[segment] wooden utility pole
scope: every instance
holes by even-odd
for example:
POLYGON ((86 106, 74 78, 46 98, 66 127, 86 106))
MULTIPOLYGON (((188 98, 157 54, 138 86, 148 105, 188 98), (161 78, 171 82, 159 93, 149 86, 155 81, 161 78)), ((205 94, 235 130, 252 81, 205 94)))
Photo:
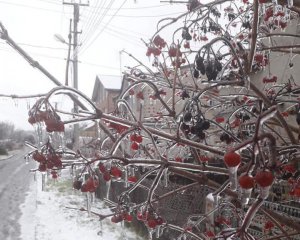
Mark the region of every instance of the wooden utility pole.
MULTIPOLYGON (((79 3, 75 2, 71 1, 73 2, 63 2, 64 5, 72 5, 73 7, 73 31, 71 31, 73 34, 73 60, 72 58, 73 66, 73 87, 78 90, 78 36, 81 32, 78 31, 78 27, 80 12, 80 6, 89 6, 89 3, 84 3, 86 4, 81 3, 81 0, 79 3)), ((79 125, 76 123, 74 126, 74 144, 73 149, 76 150, 79 148, 79 125)), ((74 105, 74 113, 78 113, 78 106, 75 102, 74 105)))

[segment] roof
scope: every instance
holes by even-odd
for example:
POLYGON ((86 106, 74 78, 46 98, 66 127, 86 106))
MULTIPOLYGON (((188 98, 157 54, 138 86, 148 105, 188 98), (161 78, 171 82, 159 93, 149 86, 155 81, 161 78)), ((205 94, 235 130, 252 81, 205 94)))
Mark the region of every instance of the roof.
POLYGON ((97 80, 97 79, 101 82, 105 89, 116 90, 120 90, 121 88, 122 78, 121 76, 111 75, 97 75, 96 82, 97 80))
POLYGON ((97 75, 95 81, 94 87, 92 95, 92 101, 94 101, 95 102, 98 98, 99 93, 100 95, 99 89, 104 89, 102 90, 110 91, 119 92, 121 88, 122 79, 120 76, 112 75, 97 75))

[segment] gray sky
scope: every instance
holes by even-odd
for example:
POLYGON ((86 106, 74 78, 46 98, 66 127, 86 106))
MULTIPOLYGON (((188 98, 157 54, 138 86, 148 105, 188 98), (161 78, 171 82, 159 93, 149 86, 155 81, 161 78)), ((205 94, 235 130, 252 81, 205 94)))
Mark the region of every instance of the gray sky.
MULTIPOLYGON (((120 59, 122 66, 134 66, 135 64, 125 54, 120 55, 120 50, 124 49, 148 64, 150 60, 145 56, 146 48, 140 39, 148 40, 155 32, 157 21, 165 17, 175 17, 186 10, 186 6, 182 4, 178 5, 163 4, 158 0, 126 0, 105 0, 101 1, 90 0, 90 7, 80 7, 81 14, 79 28, 82 32, 81 39, 82 46, 79 50, 79 89, 89 96, 91 95, 96 74, 115 75, 120 75, 120 59)), ((54 34, 61 34, 67 41, 69 20, 72 16, 73 7, 67 5, 63 5, 61 0, 0 0, 0 20, 6 28, 11 38, 16 42, 28 53, 63 83, 64 81, 67 50, 67 45, 55 40, 54 34)), ((55 86, 51 81, 36 69, 32 68, 20 55, 2 40, 0 40, 0 62, 1 66, 0 77, 0 94, 16 94, 23 95, 45 93, 55 86)), ((34 100, 16 100, 0 98, 0 121, 9 121, 14 123, 18 128, 33 129, 27 121, 27 108, 33 105, 34 100)), ((160 35, 170 35, 171 30, 160 35)))

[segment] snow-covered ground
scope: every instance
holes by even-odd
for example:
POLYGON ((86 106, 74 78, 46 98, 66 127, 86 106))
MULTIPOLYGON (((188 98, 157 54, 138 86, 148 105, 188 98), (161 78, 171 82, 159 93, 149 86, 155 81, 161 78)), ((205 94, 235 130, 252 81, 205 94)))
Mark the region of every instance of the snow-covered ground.
MULTIPOLYGON (((36 176, 31 185, 30 190, 27 194, 25 202, 21 207, 22 215, 20 220, 21 230, 21 240, 77 240, 75 239, 85 240, 103 239, 108 240, 136 240, 141 239, 129 229, 122 226, 121 223, 115 224, 111 223, 109 219, 103 220, 101 225, 98 216, 88 216, 87 212, 66 208, 68 207, 80 209, 82 207, 86 208, 86 195, 72 189, 72 185, 70 180, 63 177, 57 180, 48 179, 46 186, 45 191, 42 191, 42 177, 40 173, 36 173, 36 176)), ((98 208, 105 208, 103 203, 97 198, 94 203, 97 212, 106 210, 101 210, 98 208)))

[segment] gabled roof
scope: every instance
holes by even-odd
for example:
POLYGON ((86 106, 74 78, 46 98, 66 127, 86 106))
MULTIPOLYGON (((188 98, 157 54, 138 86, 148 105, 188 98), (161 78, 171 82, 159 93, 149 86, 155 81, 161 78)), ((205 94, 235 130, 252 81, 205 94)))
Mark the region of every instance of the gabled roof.
POLYGON ((96 81, 98 79, 102 84, 105 89, 114 90, 120 90, 121 88, 122 77, 121 76, 111 75, 97 75, 96 81))
POLYGON ((121 76, 111 75, 97 75, 95 81, 94 87, 92 95, 92 101, 94 101, 96 100, 99 93, 99 89, 102 88, 109 91, 114 91, 119 92, 121 88, 121 84, 122 80, 121 76))

